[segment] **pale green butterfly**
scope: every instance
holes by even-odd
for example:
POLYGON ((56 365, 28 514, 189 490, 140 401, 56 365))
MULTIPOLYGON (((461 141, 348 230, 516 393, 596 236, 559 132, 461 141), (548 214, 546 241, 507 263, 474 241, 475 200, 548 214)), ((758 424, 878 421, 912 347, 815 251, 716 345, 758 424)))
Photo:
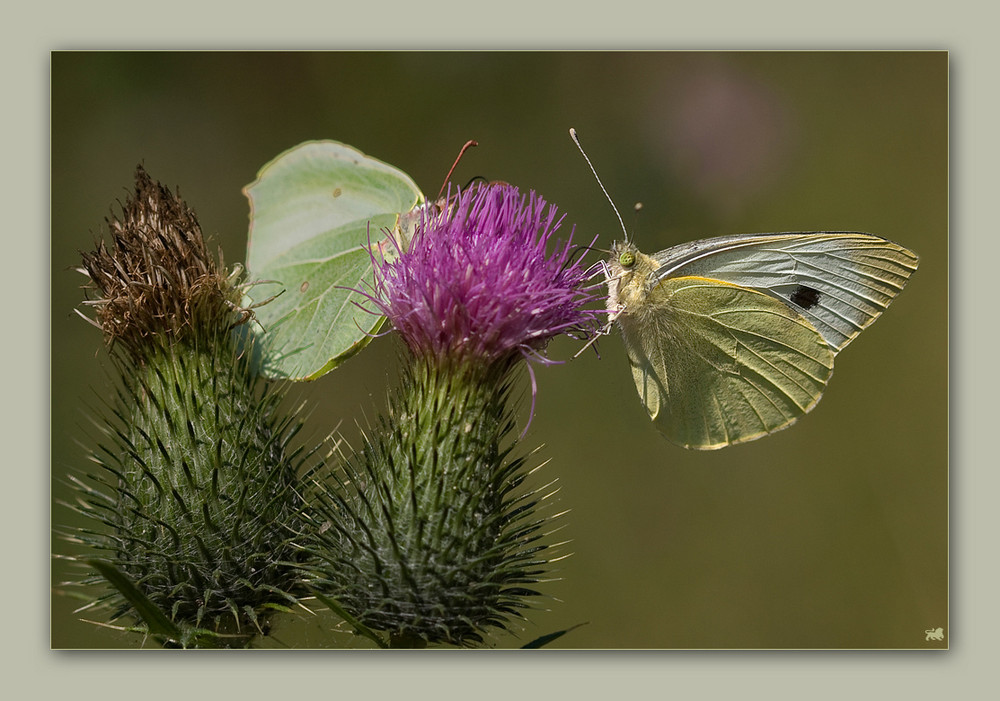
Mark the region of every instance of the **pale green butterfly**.
POLYGON ((252 326, 262 371, 270 377, 304 380, 316 379, 359 351, 369 342, 385 319, 357 306, 364 298, 356 291, 371 281, 373 253, 388 255, 406 248, 426 199, 407 173, 337 141, 307 141, 279 155, 261 169, 256 180, 244 189, 251 205, 247 264, 255 284, 248 292, 247 306, 254 309, 257 323, 252 326))
POLYGON ((626 238, 613 244, 609 260, 600 264, 608 283, 608 332, 615 323, 621 331, 637 391, 654 424, 669 440, 687 448, 709 450, 754 440, 791 425, 817 404, 832 374, 834 356, 885 310, 917 268, 918 256, 900 245, 871 234, 844 232, 783 233, 723 236, 682 244, 647 256, 626 238))

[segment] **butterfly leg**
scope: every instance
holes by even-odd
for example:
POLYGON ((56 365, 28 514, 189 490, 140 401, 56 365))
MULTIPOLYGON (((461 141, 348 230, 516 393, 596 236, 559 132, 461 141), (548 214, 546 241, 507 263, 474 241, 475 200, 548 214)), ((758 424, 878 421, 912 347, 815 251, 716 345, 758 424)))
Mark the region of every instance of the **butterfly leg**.
POLYGON ((618 311, 610 312, 606 325, 597 331, 578 352, 571 357, 574 359, 578 357, 586 350, 598 340, 601 336, 605 336, 610 334, 615 320, 621 312, 620 308, 618 311))
POLYGON ((586 290, 595 289, 606 283, 611 277, 611 273, 606 261, 599 260, 584 271, 583 278, 587 280, 593 279, 599 275, 602 275, 604 279, 599 283, 580 288, 586 290))

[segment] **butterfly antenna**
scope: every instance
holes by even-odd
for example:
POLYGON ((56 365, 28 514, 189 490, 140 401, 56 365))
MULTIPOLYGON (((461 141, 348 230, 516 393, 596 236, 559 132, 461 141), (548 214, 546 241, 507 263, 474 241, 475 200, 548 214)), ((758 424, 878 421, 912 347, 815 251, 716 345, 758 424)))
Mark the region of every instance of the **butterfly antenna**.
POLYGON ((478 146, 478 142, 474 140, 469 140, 464 144, 445 178, 438 195, 438 199, 441 198, 450 179, 455 169, 466 151, 471 147, 478 146))
POLYGON ((628 233, 618 209, 603 185, 592 163, 583 148, 581 144, 575 129, 570 127, 569 132, 571 137, 586 161, 605 196, 611 205, 619 221, 623 231, 626 243, 629 239, 628 233))

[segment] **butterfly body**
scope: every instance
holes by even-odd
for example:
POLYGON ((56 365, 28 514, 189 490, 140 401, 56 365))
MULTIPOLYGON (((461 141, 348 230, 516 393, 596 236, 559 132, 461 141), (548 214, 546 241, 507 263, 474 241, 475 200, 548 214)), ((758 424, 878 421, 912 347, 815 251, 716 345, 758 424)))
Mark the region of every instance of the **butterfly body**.
POLYGON ((900 291, 917 265, 917 255, 890 241, 874 235, 844 232, 732 235, 682 244, 648 256, 629 242, 615 242, 606 265, 609 319, 621 329, 634 380, 641 399, 656 427, 673 442, 692 449, 713 449, 757 439, 791 424, 815 406, 832 374, 834 356, 874 320, 900 291))

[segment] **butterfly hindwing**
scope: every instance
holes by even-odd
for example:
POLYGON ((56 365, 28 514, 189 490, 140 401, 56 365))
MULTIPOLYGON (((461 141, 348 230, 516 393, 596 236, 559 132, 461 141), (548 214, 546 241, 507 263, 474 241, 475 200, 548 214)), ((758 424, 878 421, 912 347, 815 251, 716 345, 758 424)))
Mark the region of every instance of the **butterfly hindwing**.
POLYGON ((657 428, 674 442, 689 448, 712 449, 755 439, 787 426, 815 406, 832 372, 834 352, 814 326, 786 303, 753 289, 705 277, 685 276, 661 279, 649 292, 643 304, 618 317, 637 390, 657 428))

